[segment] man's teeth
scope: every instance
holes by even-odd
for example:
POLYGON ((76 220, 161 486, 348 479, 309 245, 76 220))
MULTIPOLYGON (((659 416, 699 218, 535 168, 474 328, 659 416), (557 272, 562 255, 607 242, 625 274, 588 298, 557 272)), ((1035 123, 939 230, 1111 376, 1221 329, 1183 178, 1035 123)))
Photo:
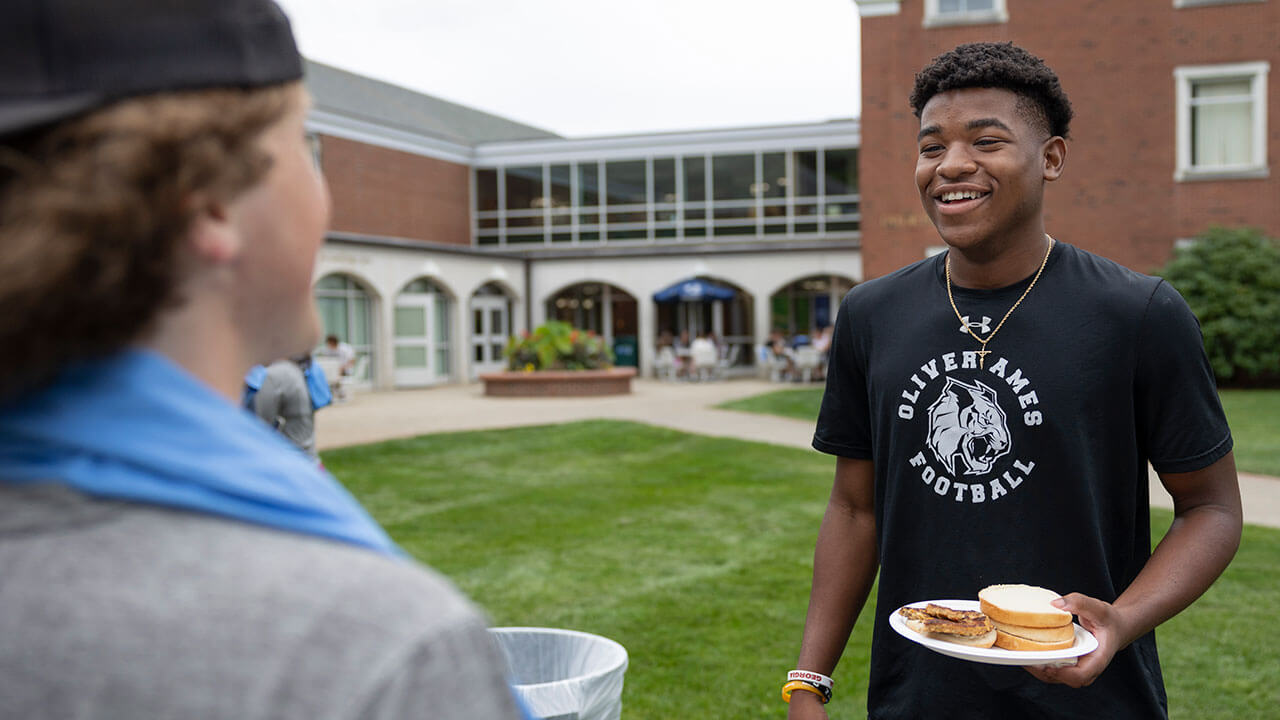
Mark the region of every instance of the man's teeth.
POLYGON ((967 199, 976 199, 985 194, 977 191, 950 191, 942 194, 941 199, 944 202, 949 202, 967 199))

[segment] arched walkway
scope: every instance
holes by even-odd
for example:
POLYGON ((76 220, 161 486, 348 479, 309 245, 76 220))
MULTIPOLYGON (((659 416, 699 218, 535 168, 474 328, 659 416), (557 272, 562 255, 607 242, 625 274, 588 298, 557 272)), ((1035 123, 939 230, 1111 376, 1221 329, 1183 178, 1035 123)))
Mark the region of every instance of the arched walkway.
POLYGON ((798 279, 778 289, 770 298, 770 330, 781 330, 787 338, 799 336, 811 337, 822 328, 833 325, 840 301, 855 283, 850 277, 838 275, 813 275, 798 279))
POLYGON ((355 381, 360 382, 371 382, 376 365, 375 296, 367 285, 353 276, 343 273, 333 273, 318 279, 313 290, 321 323, 322 336, 336 336, 340 341, 350 344, 356 352, 355 381))
POLYGON ((455 334, 450 322, 452 300, 449 292, 434 280, 423 277, 409 282, 396 296, 393 320, 393 340, 394 379, 396 387, 420 387, 449 381, 452 377, 451 350, 455 334))
POLYGON ((500 371, 505 368, 504 350, 512 332, 513 296, 508 288, 497 282, 488 282, 475 291, 469 301, 470 376, 474 379, 481 373, 500 371))
POLYGON ((576 328, 593 331, 605 338, 614 352, 616 365, 634 367, 638 365, 638 346, 639 324, 638 303, 634 296, 617 286, 601 282, 581 282, 563 288, 546 300, 546 319, 567 322, 576 328))
POLYGON ((754 333, 753 308, 754 299, 749 292, 733 282, 710 276, 698 276, 690 279, 702 280, 733 291, 731 299, 676 300, 672 302, 655 302, 656 310, 657 341, 660 345, 668 334, 679 342, 690 340, 703 333, 709 333, 720 347, 725 362, 732 367, 745 368, 754 365, 755 359, 753 350, 756 340, 754 333))

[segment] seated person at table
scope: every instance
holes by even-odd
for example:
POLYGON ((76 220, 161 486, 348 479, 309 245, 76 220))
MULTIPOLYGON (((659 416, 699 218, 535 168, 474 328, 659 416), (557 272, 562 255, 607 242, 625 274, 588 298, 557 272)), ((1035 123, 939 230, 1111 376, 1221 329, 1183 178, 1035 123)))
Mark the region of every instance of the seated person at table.
POLYGON ((331 334, 326 337, 324 346, 316 354, 318 356, 335 358, 338 362, 339 374, 343 376, 350 375, 354 368, 357 357, 356 351, 349 343, 341 342, 336 335, 331 334))

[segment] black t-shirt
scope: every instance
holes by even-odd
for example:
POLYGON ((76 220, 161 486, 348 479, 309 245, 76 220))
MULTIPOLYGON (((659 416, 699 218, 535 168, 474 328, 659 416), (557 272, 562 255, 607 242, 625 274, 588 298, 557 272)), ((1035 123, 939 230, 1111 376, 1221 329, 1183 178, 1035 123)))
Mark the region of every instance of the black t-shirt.
MULTIPOLYGON (((1231 450, 1231 441, 1195 317, 1177 292, 1160 280, 1059 242, 1034 288, 990 342, 981 368, 978 342, 963 330, 947 298, 941 254, 855 287, 842 302, 831 347, 827 384, 813 445, 822 452, 874 461, 877 534, 881 565, 868 696, 869 718, 1165 718, 1167 706, 1154 635, 1149 633, 1118 654, 1097 682, 1082 690, 1041 683, 1020 668, 990 666, 944 657, 897 635, 887 626, 890 613, 906 603, 934 599, 975 599, 979 590, 994 583, 1025 583, 1112 601, 1130 584, 1150 556, 1147 462, 1162 472, 1187 472, 1208 466, 1231 450)), ((1030 276, 1014 286, 988 291, 954 288, 955 304, 979 336, 986 337, 1031 282, 1030 276)))

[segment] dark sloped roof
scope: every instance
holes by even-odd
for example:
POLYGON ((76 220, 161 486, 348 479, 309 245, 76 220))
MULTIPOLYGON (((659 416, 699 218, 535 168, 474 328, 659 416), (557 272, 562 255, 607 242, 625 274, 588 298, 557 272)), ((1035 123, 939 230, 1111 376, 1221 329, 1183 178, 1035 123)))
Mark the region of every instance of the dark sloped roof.
POLYGON ((418 133, 469 146, 487 142, 555 138, 560 136, 542 129, 526 125, 501 117, 307 59, 305 83, 313 97, 315 108, 402 130, 418 133))

